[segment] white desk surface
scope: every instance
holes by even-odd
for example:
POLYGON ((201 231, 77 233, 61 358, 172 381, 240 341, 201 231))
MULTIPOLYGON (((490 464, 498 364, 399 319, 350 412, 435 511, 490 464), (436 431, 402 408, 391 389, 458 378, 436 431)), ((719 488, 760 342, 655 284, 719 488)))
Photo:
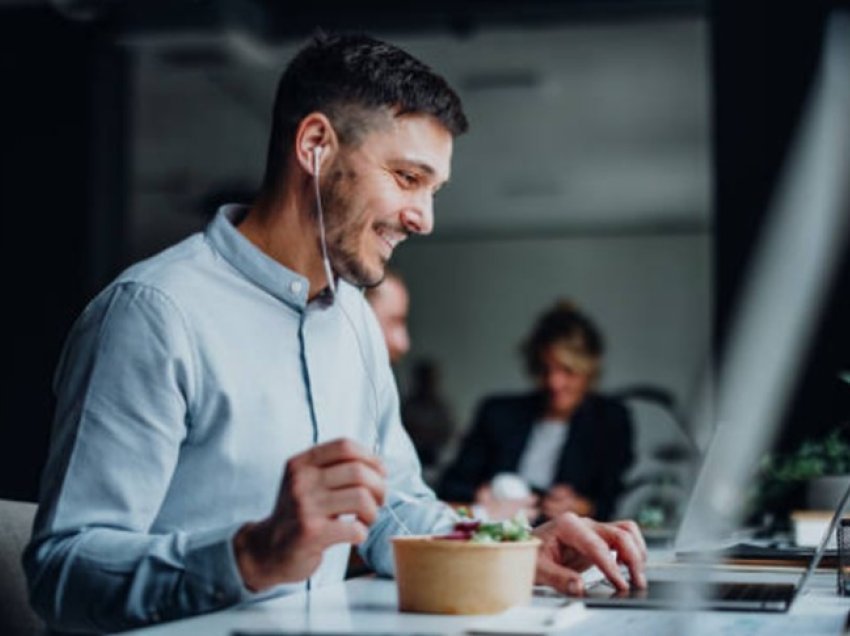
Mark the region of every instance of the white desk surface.
MULTIPOLYGON (((125 633, 137 636, 231 636, 237 632, 271 635, 306 633, 380 635, 444 634, 459 635, 484 617, 415 614, 398 612, 395 584, 392 580, 364 577, 314 590, 310 593, 296 594, 125 633)), ((728 634, 759 635, 789 634, 797 636, 842 634, 850 606, 850 597, 837 597, 834 570, 816 573, 788 613, 772 614, 745 612, 677 612, 652 610, 588 609, 586 618, 571 628, 551 633, 594 636, 598 634, 672 636, 692 634, 724 636, 728 634)), ((723 575, 726 580, 742 579, 769 582, 796 582, 800 569, 783 569, 729 568, 723 575)), ((533 606, 556 607, 560 602, 557 598, 534 596, 533 606)), ((670 567, 657 563, 654 568, 670 567)))

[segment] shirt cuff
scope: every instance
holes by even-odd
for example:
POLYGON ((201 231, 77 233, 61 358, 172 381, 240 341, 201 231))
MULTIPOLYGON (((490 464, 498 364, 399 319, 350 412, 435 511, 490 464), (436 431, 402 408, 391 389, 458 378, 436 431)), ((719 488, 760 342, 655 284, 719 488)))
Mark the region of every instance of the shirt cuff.
POLYGON ((237 564, 234 547, 234 537, 244 524, 240 523, 234 525, 193 534, 187 544, 186 571, 213 601, 214 608, 221 608, 237 604, 253 602, 305 590, 306 582, 280 584, 265 590, 255 592, 246 587, 237 564))
POLYGON ((188 538, 185 564, 187 576, 214 600, 214 604, 221 607, 255 599, 266 594, 256 593, 248 589, 243 582, 236 560, 233 543, 234 536, 244 524, 240 523, 230 526, 194 533, 188 538))

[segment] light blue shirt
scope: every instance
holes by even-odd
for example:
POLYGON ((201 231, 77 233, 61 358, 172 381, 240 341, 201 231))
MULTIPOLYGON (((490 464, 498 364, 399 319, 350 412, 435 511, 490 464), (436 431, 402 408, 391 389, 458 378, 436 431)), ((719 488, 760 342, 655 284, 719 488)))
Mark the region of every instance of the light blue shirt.
MULTIPOLYGON (((56 372, 57 407, 49 457, 42 479, 41 503, 24 561, 34 607, 55 629, 110 631, 217 609, 256 598, 244 586, 233 558, 232 537, 243 522, 265 518, 273 509, 287 459, 319 442, 347 436, 372 449, 379 431, 383 460, 388 470, 389 504, 413 533, 439 532, 451 525, 453 514, 422 481, 416 454, 400 423, 397 391, 378 324, 358 289, 340 281, 336 298, 307 301, 308 281, 257 250, 233 225, 245 209, 225 205, 206 230, 125 271, 90 303, 71 330, 56 372)), ((360 553, 380 573, 392 573, 390 536, 401 531, 384 508, 360 553)), ((314 586, 343 579, 350 547, 340 544, 328 550, 309 584, 314 586)), ((305 589, 307 582, 274 588, 273 594, 305 589)))

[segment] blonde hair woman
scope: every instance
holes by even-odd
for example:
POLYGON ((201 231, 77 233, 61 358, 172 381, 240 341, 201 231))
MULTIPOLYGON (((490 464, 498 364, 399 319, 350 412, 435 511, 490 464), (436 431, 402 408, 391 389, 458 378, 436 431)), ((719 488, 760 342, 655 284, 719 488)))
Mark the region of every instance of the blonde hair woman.
POLYGON ((621 402, 595 392, 595 385, 601 373, 604 350, 603 337, 591 319, 569 301, 560 300, 539 317, 521 348, 526 368, 535 384, 535 390, 527 394, 491 396, 483 400, 458 454, 442 479, 439 490, 443 499, 477 504, 492 517, 509 516, 518 510, 531 510, 547 519, 565 511, 607 520, 623 487, 621 478, 633 459, 631 418, 621 402), (493 478, 505 474, 515 474, 527 484, 532 495, 507 498, 492 489, 493 478))

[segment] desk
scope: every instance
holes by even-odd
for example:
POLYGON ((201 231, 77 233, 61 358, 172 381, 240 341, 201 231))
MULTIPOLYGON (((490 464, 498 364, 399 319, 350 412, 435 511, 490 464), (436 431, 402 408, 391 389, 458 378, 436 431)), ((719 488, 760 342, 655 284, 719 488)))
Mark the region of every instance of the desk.
MULTIPOLYGON (((374 578, 358 578, 307 593, 280 597, 259 603, 125 633, 137 636, 230 636, 234 630, 287 633, 314 632, 318 633, 405 634, 462 634, 473 623, 483 618, 399 613, 394 581, 374 578)), ((847 613, 850 609, 850 599, 835 595, 835 572, 821 571, 813 576, 804 592, 786 614, 768 614, 725 612, 698 612, 682 613, 648 610, 602 609, 588 610, 588 617, 570 629, 558 633, 594 636, 598 634, 678 636, 684 634, 714 635, 739 634, 765 636, 779 634, 798 636, 841 634, 847 613)), ((794 582, 801 571, 793 568, 759 569, 754 577, 754 568, 730 568, 724 574, 724 579, 794 582)), ((558 606, 558 598, 534 597, 532 604, 551 607, 558 606)), ((673 567, 668 563, 655 563, 649 567, 673 567)))

